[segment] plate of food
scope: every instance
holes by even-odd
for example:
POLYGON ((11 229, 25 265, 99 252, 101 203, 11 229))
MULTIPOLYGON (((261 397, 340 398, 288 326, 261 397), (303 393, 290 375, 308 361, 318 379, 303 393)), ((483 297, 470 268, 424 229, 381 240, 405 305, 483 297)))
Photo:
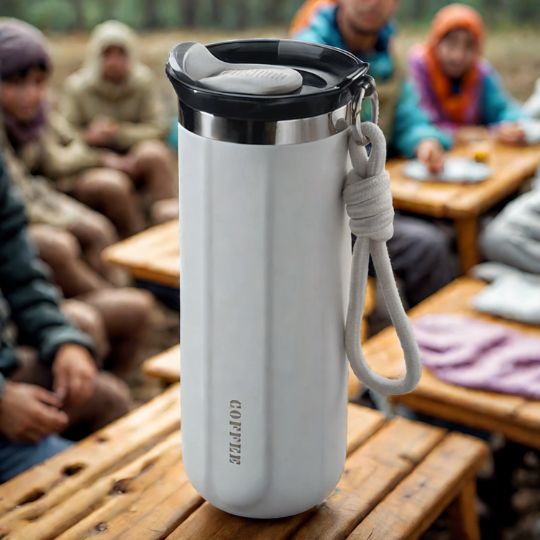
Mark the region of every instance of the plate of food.
POLYGON ((453 157, 448 157, 445 161, 443 169, 440 173, 431 173, 423 163, 417 160, 408 161, 404 166, 404 174, 408 177, 420 181, 431 181, 451 183, 477 183, 486 180, 491 174, 491 169, 487 164, 479 162, 469 158, 453 157))

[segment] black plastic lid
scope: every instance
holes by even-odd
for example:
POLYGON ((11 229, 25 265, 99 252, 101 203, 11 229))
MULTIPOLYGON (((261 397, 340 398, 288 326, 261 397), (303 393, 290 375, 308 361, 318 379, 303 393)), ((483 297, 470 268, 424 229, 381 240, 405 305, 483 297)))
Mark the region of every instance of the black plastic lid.
POLYGON ((205 87, 181 70, 184 55, 193 43, 180 43, 171 51, 166 68, 166 72, 174 87, 180 102, 196 110, 227 118, 272 121, 304 118, 321 115, 335 110, 358 98, 362 85, 366 90, 366 96, 370 93, 372 79, 367 74, 369 65, 348 52, 332 47, 289 40, 258 39, 221 42, 208 45, 208 49, 220 60, 231 63, 256 63, 291 67, 300 72, 303 79, 303 86, 293 93, 280 95, 253 95, 215 91, 205 87))

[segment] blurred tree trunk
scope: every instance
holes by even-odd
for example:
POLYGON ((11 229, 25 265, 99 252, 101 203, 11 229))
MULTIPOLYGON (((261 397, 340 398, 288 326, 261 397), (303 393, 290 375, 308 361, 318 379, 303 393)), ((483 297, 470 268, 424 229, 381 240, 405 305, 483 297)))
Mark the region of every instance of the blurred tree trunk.
POLYGON ((23 18, 23 14, 25 10, 21 6, 22 2, 19 0, 2 0, 2 6, 0 16, 5 16, 17 18, 23 18))
POLYGON ((416 4, 414 13, 417 17, 419 16, 420 18, 425 17, 429 13, 430 9, 430 0, 416 0, 415 4, 416 4))
POLYGON ((183 20, 184 26, 189 27, 194 27, 196 22, 196 14, 197 0, 183 0, 182 10, 183 20))
POLYGON ((267 0, 266 2, 265 19, 264 24, 282 24, 283 22, 287 23, 290 21, 284 21, 284 12, 285 0, 267 0))
POLYGON ((236 0, 237 18, 237 24, 239 29, 244 29, 248 26, 249 20, 249 9, 247 0, 236 0))
POLYGON ((102 1, 101 4, 103 12, 103 19, 107 20, 114 19, 115 17, 114 11, 115 3, 116 2, 108 1, 102 1))
POLYGON ((144 0, 144 27, 150 29, 156 29, 160 27, 159 15, 157 7, 157 1, 153 0, 144 0))
POLYGON ((75 30, 83 30, 86 28, 85 19, 84 4, 84 0, 74 0, 73 5, 75 17, 73 26, 75 30))
POLYGON ((224 23, 222 19, 223 15, 222 2, 225 0, 211 0, 212 20, 216 26, 220 26, 224 23))

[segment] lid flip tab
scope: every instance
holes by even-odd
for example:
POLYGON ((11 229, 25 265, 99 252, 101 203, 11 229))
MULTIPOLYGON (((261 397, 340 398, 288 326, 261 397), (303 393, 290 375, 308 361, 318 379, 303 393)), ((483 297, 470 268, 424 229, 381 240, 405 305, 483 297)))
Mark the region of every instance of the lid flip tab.
POLYGON ((302 87, 303 81, 301 74, 297 71, 288 67, 275 65, 230 63, 219 60, 203 45, 195 42, 186 52, 183 59, 183 70, 191 77, 202 85, 217 91, 257 95, 289 94, 302 87))

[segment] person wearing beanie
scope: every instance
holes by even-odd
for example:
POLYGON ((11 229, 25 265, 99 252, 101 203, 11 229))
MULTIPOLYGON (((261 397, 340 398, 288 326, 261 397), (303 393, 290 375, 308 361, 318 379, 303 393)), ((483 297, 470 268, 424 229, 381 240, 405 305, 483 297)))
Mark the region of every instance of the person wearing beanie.
MULTIPOLYGON (((112 288, 109 279, 117 269, 105 267, 101 259, 101 250, 117 240, 113 225, 107 218, 68 195, 59 192, 56 188, 63 175, 75 175, 79 170, 84 174, 95 172, 105 181, 103 172, 116 173, 92 168, 101 162, 101 153, 88 147, 75 136, 70 136, 67 130, 58 129, 58 116, 48 109, 47 88, 51 64, 44 37, 37 29, 21 21, 9 19, 0 21, 0 141, 11 180, 16 186, 23 199, 30 222, 29 234, 42 259, 50 269, 53 280, 70 301, 65 304, 66 314, 77 324, 82 324, 95 337, 99 336, 97 349, 106 360, 106 366, 121 375, 126 375, 138 362, 138 351, 146 337, 153 300, 150 294, 135 288, 112 288)), ((112 198, 113 208, 119 216, 129 202, 129 193, 124 193, 125 198, 112 198)), ((112 196, 101 182, 102 198, 112 196)), ((85 181, 85 177, 78 177, 76 182, 85 181)))
POLYGON ((154 77, 149 69, 138 60, 136 37, 133 31, 123 23, 112 20, 98 25, 92 33, 87 50, 86 59, 82 68, 66 80, 61 107, 63 115, 70 124, 91 147, 104 148, 115 153, 116 159, 109 164, 128 173, 134 184, 148 201, 151 215, 159 215, 161 209, 168 208, 171 218, 177 216, 176 183, 176 173, 172 155, 164 141, 169 129, 169 124, 164 112, 161 99, 157 92, 154 77))
POLYGON ((482 56, 485 38, 485 26, 479 13, 471 7, 463 4, 450 4, 439 11, 433 21, 426 44, 415 47, 411 53, 410 62, 411 77, 420 95, 422 106, 428 114, 432 122, 448 132, 453 134, 461 128, 469 126, 492 126, 495 134, 500 141, 508 143, 521 143, 524 139, 524 132, 517 121, 526 116, 518 105, 506 94, 494 69, 482 56))
MULTIPOLYGON (((3 85, 1 103, 4 129, 9 144, 16 155, 32 174, 46 177, 73 197, 106 216, 115 226, 121 236, 130 235, 142 228, 142 217, 137 209, 131 183, 125 173, 105 168, 110 161, 114 162, 114 154, 94 150, 84 143, 64 119, 50 107, 47 95, 49 76, 53 68, 44 36, 35 28, 15 19, 0 22, 0 75, 3 85)), ((80 206, 64 202, 65 220, 80 213, 80 206)), ((110 229, 110 224, 105 224, 101 221, 100 227, 110 229)), ((49 221, 59 214, 50 212, 49 221)))

